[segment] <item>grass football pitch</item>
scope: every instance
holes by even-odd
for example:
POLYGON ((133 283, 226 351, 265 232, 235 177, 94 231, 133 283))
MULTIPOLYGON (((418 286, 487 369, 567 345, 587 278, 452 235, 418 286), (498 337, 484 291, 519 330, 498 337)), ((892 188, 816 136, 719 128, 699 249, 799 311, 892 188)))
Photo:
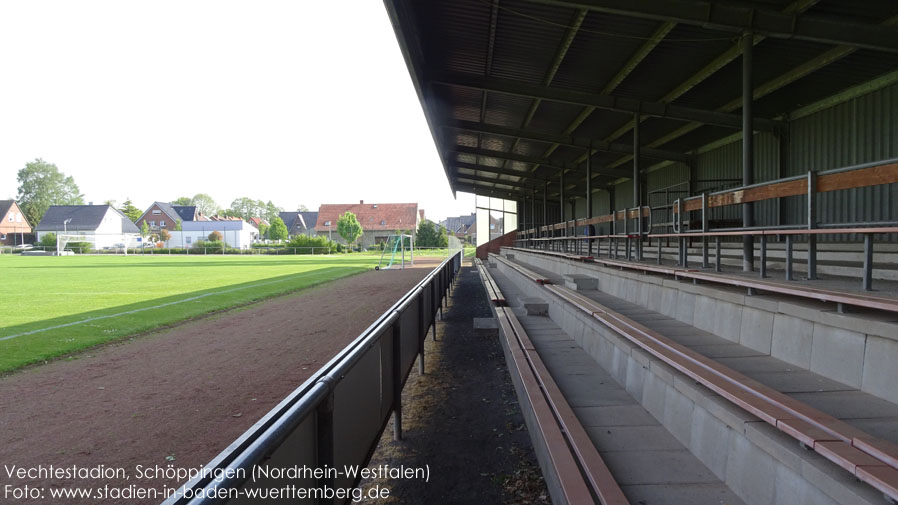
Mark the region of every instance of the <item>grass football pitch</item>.
POLYGON ((362 254, 324 256, 100 256, 26 257, 15 255, 0 255, 0 279, 4 279, 0 301, 0 372, 11 370, 210 312, 293 291, 372 269, 380 258, 362 254))

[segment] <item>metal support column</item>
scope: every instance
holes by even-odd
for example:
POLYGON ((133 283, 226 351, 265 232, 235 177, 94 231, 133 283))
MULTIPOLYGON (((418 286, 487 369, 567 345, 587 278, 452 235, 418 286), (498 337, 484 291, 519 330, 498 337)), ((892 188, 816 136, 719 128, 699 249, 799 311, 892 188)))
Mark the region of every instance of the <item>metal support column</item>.
POLYGON ((715 272, 721 272, 721 237, 717 235, 715 242, 716 253, 715 254, 715 272))
POLYGON ((862 287, 866 291, 872 291, 873 252, 873 238, 872 234, 868 233, 864 235, 864 254, 863 277, 862 287))
POLYGON ((708 232, 709 212, 707 193, 702 192, 702 197, 702 233, 703 231, 702 242, 702 268, 709 268, 709 240, 708 236, 704 234, 708 232))
MULTIPOLYGON (((591 141, 587 152, 586 163, 586 218, 589 219, 593 217, 592 208, 591 183, 592 174, 591 167, 592 148, 591 141)), ((592 236, 596 233, 593 225, 588 225, 586 232, 588 236, 592 236)), ((592 239, 587 239, 587 255, 592 255, 592 239)))
POLYGON ((547 201, 548 187, 549 183, 547 178, 544 185, 543 202, 543 221, 542 225, 544 226, 548 224, 547 201))
MULTIPOLYGON (((634 115, 633 140, 633 207, 637 208, 637 213, 636 226, 637 224, 635 251, 637 260, 643 260, 641 244, 642 240, 642 222, 640 180, 640 141, 639 137, 640 125, 640 111, 638 107, 634 115)), ((629 247, 628 245, 628 260, 629 258, 629 247)))
POLYGON ((759 274, 762 279, 767 277, 767 270, 766 266, 767 254, 767 235, 761 235, 760 240, 760 265, 759 274))
POLYGON ((793 235, 789 234, 791 235, 786 235, 786 253, 785 279, 789 281, 793 280, 793 235))
MULTIPOLYGON (((816 188, 817 178, 815 172, 809 171, 807 177, 807 212, 808 220, 807 225, 809 230, 816 228, 816 188)), ((808 252, 807 265, 808 269, 807 280, 815 280, 817 277, 816 273, 817 259, 816 244, 817 238, 815 234, 808 234, 808 252)))
MULTIPOLYGON (((565 211, 564 188, 564 165, 563 163, 560 173, 560 187, 559 202, 560 222, 565 223, 565 211)), ((567 252, 567 240, 562 240, 562 248, 563 252, 567 252)), ((567 234, 567 230, 566 225, 563 231, 563 235, 566 236, 567 234)))
MULTIPOLYGON (((743 186, 753 184, 754 174, 753 143, 753 130, 752 126, 753 114, 753 34, 745 33, 742 39, 742 52, 743 56, 742 75, 742 152, 743 186)), ((749 235, 743 235, 743 271, 748 272, 753 271, 753 237, 749 235)), ((742 203, 743 217, 743 227, 748 228, 753 227, 753 205, 749 203, 742 203)))
POLYGON ((393 406, 393 440, 402 440, 402 403, 401 399, 402 385, 402 375, 400 363, 401 359, 401 322, 399 317, 393 324, 392 338, 393 342, 392 358, 393 406))
MULTIPOLYGON (((536 221, 535 205, 536 197, 536 190, 533 188, 531 196, 531 227, 534 231, 530 236, 530 238, 534 238, 534 235, 538 236, 536 221)), ((531 246, 535 246, 536 242, 530 242, 531 246)))

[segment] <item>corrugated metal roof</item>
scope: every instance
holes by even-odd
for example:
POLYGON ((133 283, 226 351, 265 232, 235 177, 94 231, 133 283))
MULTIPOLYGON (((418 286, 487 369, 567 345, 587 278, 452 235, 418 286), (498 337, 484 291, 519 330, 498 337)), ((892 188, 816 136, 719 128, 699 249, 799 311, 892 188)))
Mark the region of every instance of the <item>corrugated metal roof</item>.
MULTIPOLYGON (((452 75, 501 80, 505 83, 544 86, 552 90, 570 90, 598 95, 604 89, 612 97, 650 102, 664 101, 706 111, 724 110, 738 118, 740 108, 742 60, 738 47, 739 32, 645 18, 642 13, 612 14, 592 10, 584 14, 573 3, 512 0, 433 0, 425 2, 386 0, 395 12, 413 14, 395 19, 400 43, 409 48, 410 68, 421 89, 431 124, 442 125, 455 119, 553 135, 574 135, 562 143, 582 146, 553 148, 552 163, 571 165, 584 157, 584 139, 630 144, 632 136, 626 126, 633 116, 628 112, 597 109, 590 112, 582 105, 537 99, 524 92, 515 95, 450 84, 452 75), (644 47, 651 47, 637 63, 633 58, 644 47), (696 75, 714 62, 719 62, 699 79, 696 75), (660 42, 650 40, 654 33, 665 33, 660 42)), ((767 36, 754 49, 755 88, 768 84, 754 106, 756 117, 778 117, 804 105, 898 68, 898 54, 855 48, 840 55, 839 44, 767 36), (821 55, 834 56, 801 73, 801 68, 821 59, 821 55)), ((440 129, 435 135, 441 152, 451 152, 454 146, 509 152, 538 159, 551 150, 549 143, 489 134, 440 129)), ((877 25, 898 14, 898 1, 875 0, 861 3, 851 0, 819 0, 797 16, 823 16, 832 20, 877 25)), ((739 131, 735 128, 700 126, 659 145, 673 154, 686 153, 739 131)), ((465 172, 453 165, 456 159, 502 170, 534 170, 535 164, 472 155, 445 157, 450 178, 465 172)), ((664 138, 688 122, 682 120, 646 118, 641 127, 642 145, 664 138)), ((797 4, 792 0, 758 0, 744 5, 782 11, 797 4)), ((623 154, 600 152, 593 159, 597 167, 616 163, 623 154)), ((490 182, 468 181, 465 186, 474 185, 489 194, 490 182)), ((482 170, 477 174, 486 180, 488 171, 482 170)))

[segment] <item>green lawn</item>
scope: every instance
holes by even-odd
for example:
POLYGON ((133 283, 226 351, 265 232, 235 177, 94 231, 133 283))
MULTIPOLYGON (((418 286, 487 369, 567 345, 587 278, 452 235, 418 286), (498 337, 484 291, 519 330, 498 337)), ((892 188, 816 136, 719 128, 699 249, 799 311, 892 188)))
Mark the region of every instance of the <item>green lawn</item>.
POLYGON ((311 286, 370 269, 377 264, 377 257, 356 254, 352 255, 318 256, 101 256, 25 257, 16 255, 0 255, 0 277, 3 281, 0 302, 0 371, 6 371, 206 313, 311 286))

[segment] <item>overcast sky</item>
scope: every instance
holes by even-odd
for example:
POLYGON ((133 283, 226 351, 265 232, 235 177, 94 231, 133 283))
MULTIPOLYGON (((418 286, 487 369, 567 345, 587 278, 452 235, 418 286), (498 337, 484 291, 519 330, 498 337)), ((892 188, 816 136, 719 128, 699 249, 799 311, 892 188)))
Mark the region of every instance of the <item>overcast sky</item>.
POLYGON ((432 219, 473 212, 473 196, 462 194, 454 201, 383 3, 375 0, 323 1, 188 1, 0 0, 0 198, 16 197, 17 171, 39 156, 74 178, 88 202, 132 199, 139 208, 202 192, 210 194, 224 208, 236 197, 270 200, 289 211, 304 203, 314 210, 321 203, 383 202, 418 202, 432 219))

